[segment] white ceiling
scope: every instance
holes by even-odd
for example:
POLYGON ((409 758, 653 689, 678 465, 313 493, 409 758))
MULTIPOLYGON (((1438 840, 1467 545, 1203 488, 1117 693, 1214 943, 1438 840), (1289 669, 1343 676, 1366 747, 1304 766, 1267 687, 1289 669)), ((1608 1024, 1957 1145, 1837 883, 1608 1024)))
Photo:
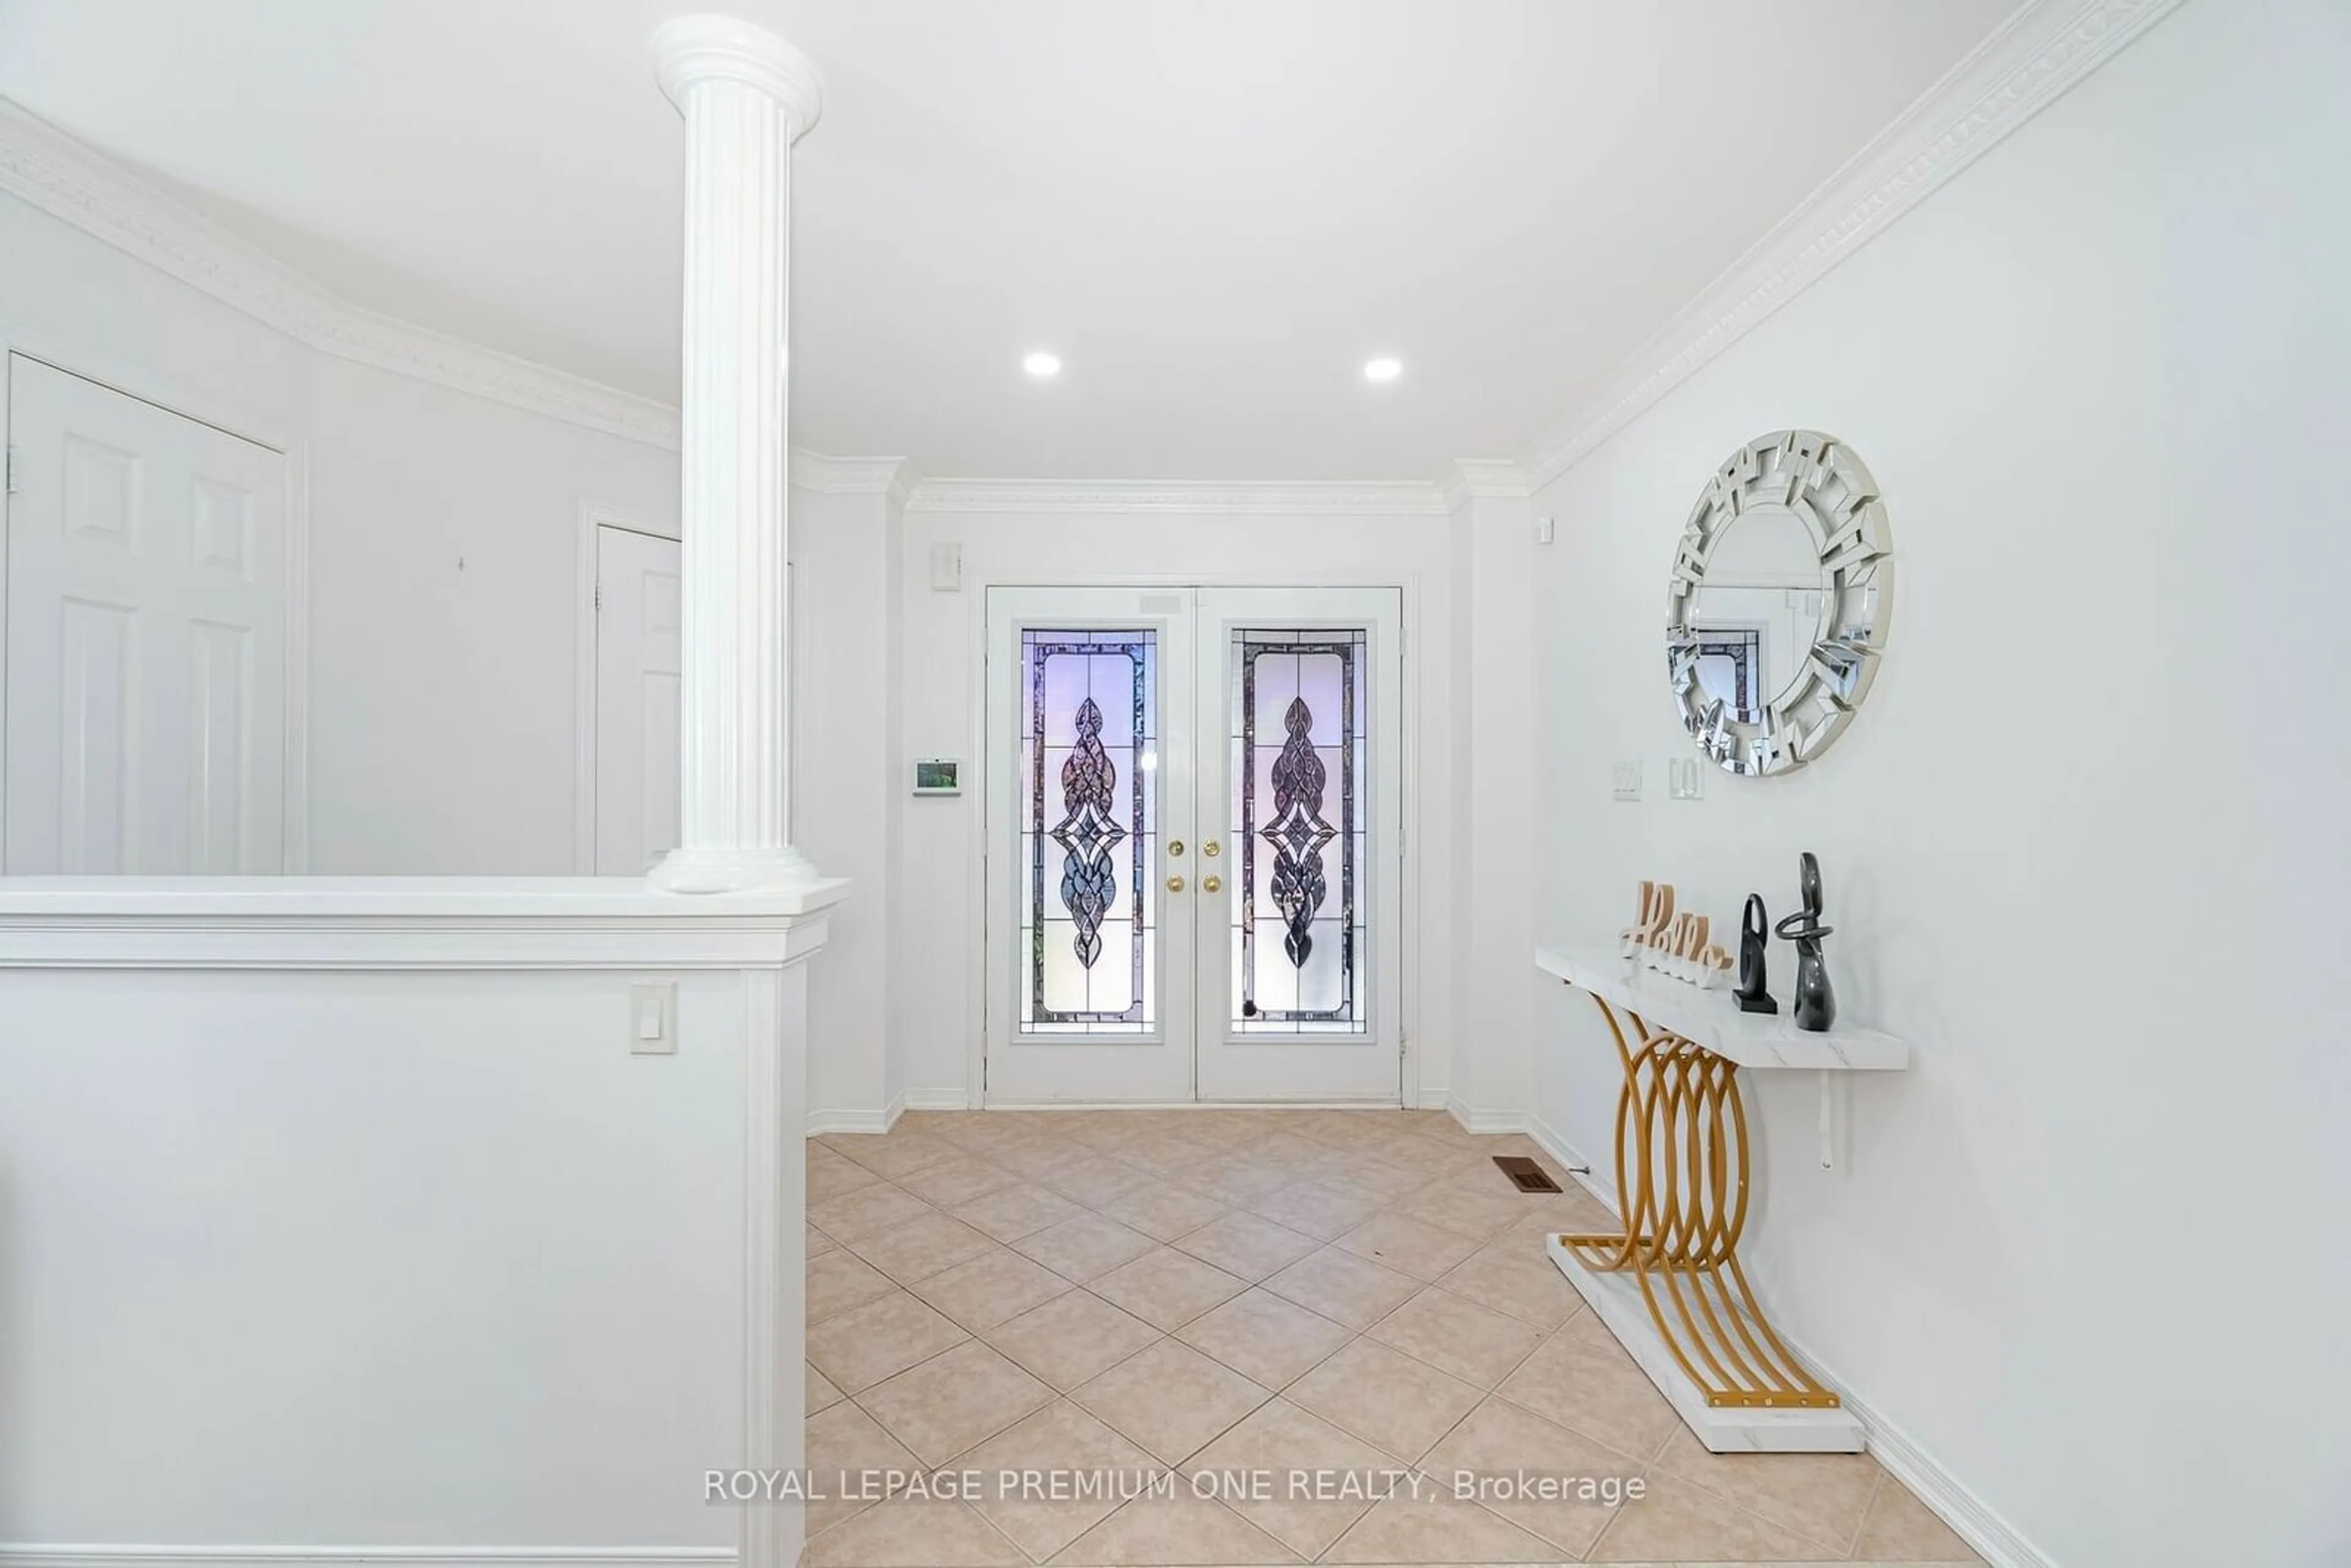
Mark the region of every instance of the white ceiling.
POLYGON ((829 101, 796 161, 794 441, 824 452, 910 454, 931 474, 1078 478, 1426 479, 1449 457, 1519 451, 1997 26, 2015 0, 0 0, 0 91, 357 302, 637 392, 674 400, 681 129, 651 79, 645 41, 657 21, 686 9, 731 8, 794 41, 825 71, 829 101), (1056 382, 1024 377, 1020 356, 1044 347, 1067 361, 1056 382), (1403 378, 1373 387, 1360 368, 1375 352, 1403 359, 1403 378))

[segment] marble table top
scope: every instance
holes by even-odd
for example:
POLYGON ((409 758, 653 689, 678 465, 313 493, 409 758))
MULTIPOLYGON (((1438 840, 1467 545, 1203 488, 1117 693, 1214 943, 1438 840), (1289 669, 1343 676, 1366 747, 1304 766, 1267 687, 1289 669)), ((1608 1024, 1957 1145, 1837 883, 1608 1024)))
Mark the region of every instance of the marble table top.
MULTIPOLYGON (((1677 1033, 1746 1069, 1898 1070, 1908 1066, 1909 1051, 1906 1041, 1881 1032, 1840 1022, 1827 1032, 1808 1032, 1794 1028, 1789 997, 1780 995, 1781 1013, 1753 1014, 1740 1011, 1728 981, 1711 991, 1646 969, 1612 946, 1605 948, 1542 947, 1536 954, 1536 967, 1646 1019, 1653 1027, 1677 1033)), ((1782 991, 1793 975, 1792 958, 1778 966, 1782 991)))

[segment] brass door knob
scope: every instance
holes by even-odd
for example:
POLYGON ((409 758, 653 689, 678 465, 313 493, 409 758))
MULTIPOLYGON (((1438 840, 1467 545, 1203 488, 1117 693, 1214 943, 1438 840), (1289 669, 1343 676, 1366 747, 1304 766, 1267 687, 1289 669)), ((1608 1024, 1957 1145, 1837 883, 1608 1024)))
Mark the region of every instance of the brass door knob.
POLYGON ((1219 877, 1212 874, 1204 878, 1201 883, 1202 892, 1214 894, 1221 890, 1221 882, 1219 877))
POLYGON ((1205 842, 1202 849, 1202 853, 1208 858, 1217 858, 1220 853, 1220 844, 1216 841, 1212 840, 1205 842))
POLYGON ((1167 846, 1167 853, 1172 857, 1180 858, 1185 852, 1186 847, 1182 840, 1171 840, 1167 846))
POLYGON ((1181 893, 1185 887, 1185 878, 1180 875, 1173 875, 1167 878, 1166 884, 1167 891, 1171 893, 1181 893))

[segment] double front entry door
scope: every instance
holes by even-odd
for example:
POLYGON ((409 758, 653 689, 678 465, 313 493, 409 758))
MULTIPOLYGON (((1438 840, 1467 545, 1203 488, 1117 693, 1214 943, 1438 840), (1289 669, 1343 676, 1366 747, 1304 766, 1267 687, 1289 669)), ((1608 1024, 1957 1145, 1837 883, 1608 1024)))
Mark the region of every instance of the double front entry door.
POLYGON ((1396 589, 995 589, 987 594, 986 1098, 992 1103, 1311 1101, 1396 1103, 1401 1081, 1402 608, 1396 589))

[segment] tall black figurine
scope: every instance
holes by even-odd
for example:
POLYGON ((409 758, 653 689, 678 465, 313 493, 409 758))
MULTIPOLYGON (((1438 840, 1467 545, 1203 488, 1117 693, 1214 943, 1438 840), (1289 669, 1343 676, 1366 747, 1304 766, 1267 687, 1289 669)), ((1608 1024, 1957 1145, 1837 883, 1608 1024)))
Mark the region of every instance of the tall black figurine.
POLYGON ((1818 862, 1813 852, 1803 852, 1801 857, 1800 882, 1802 907, 1799 913, 1783 918, 1775 928, 1777 935, 1795 942, 1798 955, 1793 1007, 1794 1023, 1799 1030, 1816 1032, 1829 1030, 1835 1018, 1835 999, 1825 968, 1820 941, 1834 930, 1819 924, 1822 896, 1818 862))
POLYGON ((1741 1011, 1777 1014, 1778 1003, 1767 991, 1767 938, 1769 935, 1768 914, 1760 894, 1750 894, 1742 916, 1739 979, 1733 994, 1741 1011))

